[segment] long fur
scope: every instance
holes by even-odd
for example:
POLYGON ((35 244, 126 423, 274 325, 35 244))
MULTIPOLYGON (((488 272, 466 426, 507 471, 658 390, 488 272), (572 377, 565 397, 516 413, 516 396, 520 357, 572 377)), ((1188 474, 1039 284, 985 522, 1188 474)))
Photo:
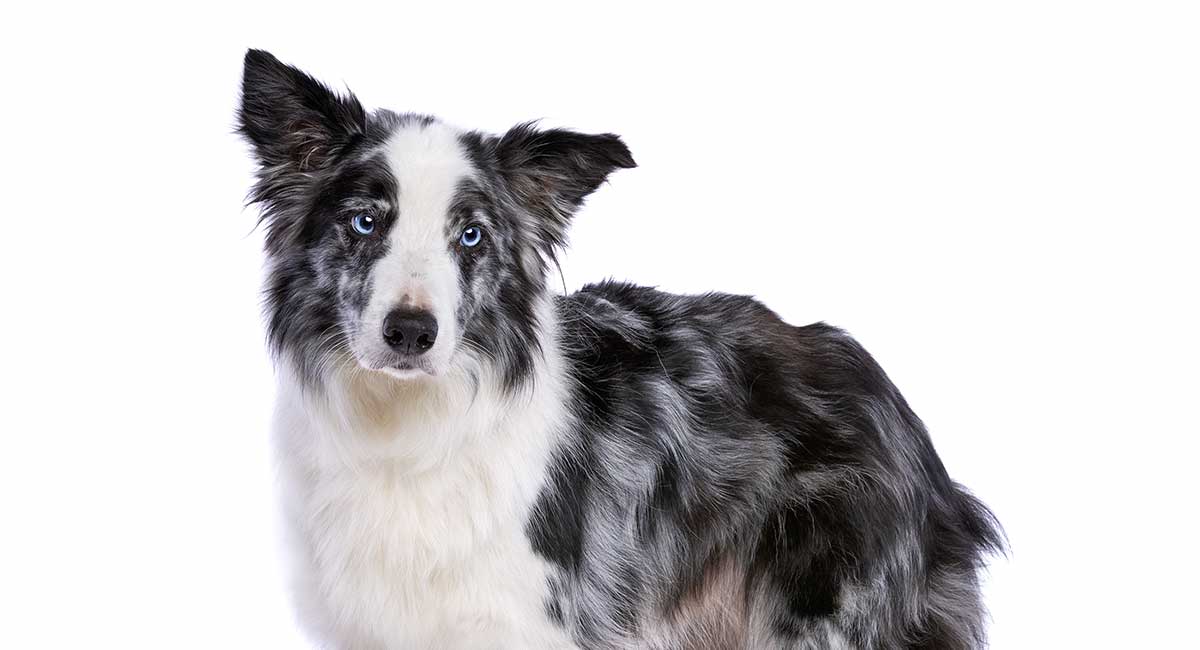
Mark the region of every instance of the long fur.
POLYGON ((260 164, 251 200, 261 205, 268 232, 267 323, 280 383, 275 430, 293 558, 298 618, 320 645, 333 648, 975 648, 986 642, 977 574, 987 555, 1004 547, 1000 528, 987 508, 949 478, 920 420, 869 354, 844 332, 823 324, 793 327, 751 298, 720 294, 681 296, 616 282, 597 283, 565 297, 551 294, 546 280, 575 212, 612 172, 635 164, 620 138, 520 125, 500 136, 454 129, 431 117, 364 109, 354 96, 339 94, 263 51, 247 53, 238 125, 260 164), (438 321, 437 344, 418 360, 402 359, 380 339, 380 319, 398 305, 418 305, 438 321), (358 237, 347 224, 362 213, 371 215, 378 231, 358 237), (477 247, 458 241, 465 227, 480 227, 487 235, 477 247))

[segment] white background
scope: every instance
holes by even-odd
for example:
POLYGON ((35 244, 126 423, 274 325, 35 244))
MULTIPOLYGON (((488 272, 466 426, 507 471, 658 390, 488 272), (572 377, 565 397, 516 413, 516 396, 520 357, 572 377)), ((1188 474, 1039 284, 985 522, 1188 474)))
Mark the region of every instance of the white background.
POLYGON ((994 648, 1180 647, 1195 642, 1197 385, 1197 220, 1200 214, 1200 21, 1186 2, 822 3, 784 10, 739 3, 710 8, 607 3, 444 7, 437 2, 257 7, 8 6, 0 19, 3 221, 0 255, 3 343, 0 408, 0 648, 304 648, 291 619, 276 552, 268 421, 273 385, 259 317, 260 233, 243 201, 253 168, 232 127, 243 51, 262 47, 336 85, 348 84, 368 105, 431 112, 457 124, 496 131, 522 120, 623 134, 641 167, 617 173, 579 216, 564 269, 568 287, 611 276, 682 292, 716 289, 756 294, 794 324, 823 319, 849 329, 873 352, 927 423, 948 469, 996 509, 1012 540, 1012 557, 994 562, 986 586, 994 648))

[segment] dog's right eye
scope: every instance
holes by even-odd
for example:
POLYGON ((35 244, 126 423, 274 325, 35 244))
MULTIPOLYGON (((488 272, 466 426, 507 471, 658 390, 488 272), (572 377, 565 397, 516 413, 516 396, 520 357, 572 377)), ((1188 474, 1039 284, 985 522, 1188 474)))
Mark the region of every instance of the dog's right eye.
POLYGON ((362 236, 370 236, 375 230, 376 226, 374 218, 367 214, 363 213, 358 213, 353 216, 351 220, 351 226, 356 233, 362 236))

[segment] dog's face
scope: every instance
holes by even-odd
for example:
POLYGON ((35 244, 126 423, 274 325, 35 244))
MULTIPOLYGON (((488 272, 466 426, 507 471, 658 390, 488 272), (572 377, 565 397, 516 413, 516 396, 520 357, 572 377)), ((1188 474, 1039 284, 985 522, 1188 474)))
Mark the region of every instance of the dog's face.
POLYGON ((428 117, 380 111, 368 114, 353 96, 341 97, 310 77, 263 52, 251 51, 246 56, 239 127, 258 157, 261 169, 250 199, 262 204, 271 274, 267 290, 271 342, 278 353, 288 354, 306 380, 318 381, 341 360, 404 380, 434 378, 465 357, 497 364, 508 384, 518 383, 528 371, 538 345, 538 306, 544 298, 547 264, 563 242, 569 219, 585 198, 616 168, 635 166, 626 147, 617 137, 520 126, 499 137, 457 130, 428 117))

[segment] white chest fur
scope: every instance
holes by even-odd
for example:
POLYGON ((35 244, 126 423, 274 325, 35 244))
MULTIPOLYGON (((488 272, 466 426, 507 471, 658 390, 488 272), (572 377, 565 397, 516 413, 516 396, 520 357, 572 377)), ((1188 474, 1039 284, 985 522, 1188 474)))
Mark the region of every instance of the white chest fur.
POLYGON ((284 373, 276 416, 276 433, 293 561, 293 583, 300 621, 319 642, 330 648, 549 648, 574 647, 545 614, 547 565, 532 550, 524 531, 562 421, 560 396, 552 381, 544 381, 530 394, 504 398, 486 388, 487 382, 437 390, 356 379, 318 397, 303 391, 284 373))

